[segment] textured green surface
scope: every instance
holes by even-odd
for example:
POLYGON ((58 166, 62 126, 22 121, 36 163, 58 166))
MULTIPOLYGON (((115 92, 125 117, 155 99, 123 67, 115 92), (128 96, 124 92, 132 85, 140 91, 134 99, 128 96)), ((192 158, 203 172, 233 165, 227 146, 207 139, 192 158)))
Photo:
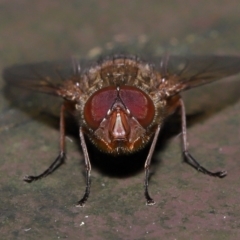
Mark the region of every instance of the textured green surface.
MULTIPOLYGON (((162 134, 151 170, 153 174, 150 183, 150 191, 157 204, 147 207, 143 196, 143 154, 133 155, 121 161, 100 154, 96 151, 91 151, 93 160, 92 183, 92 190, 90 198, 85 208, 75 208, 74 203, 81 197, 84 190, 84 168, 82 155, 77 138, 68 133, 73 142, 67 140, 68 154, 67 163, 52 175, 41 181, 26 185, 21 179, 26 174, 38 174, 53 161, 58 151, 58 137, 57 120, 49 115, 40 113, 41 106, 46 107, 50 101, 45 102, 40 99, 38 108, 27 107, 35 103, 35 97, 27 98, 25 111, 11 107, 3 94, 0 95, 0 225, 1 239, 55 239, 59 238, 82 239, 238 239, 240 235, 240 165, 239 161, 240 151, 240 76, 236 78, 186 92, 185 96, 188 114, 201 112, 189 121, 188 133, 191 153, 205 166, 211 169, 228 169, 228 176, 224 179, 217 179, 198 173, 182 162, 179 137, 162 134)), ((14 0, 0 2, 0 70, 13 64, 67 58, 74 56, 90 57, 117 44, 127 45, 130 52, 144 49, 158 55, 165 50, 171 53, 195 53, 240 54, 240 30, 239 1, 189 1, 136 1, 45 1, 14 0)), ((166 125, 165 133, 170 131, 178 121, 166 125)), ((0 78, 1 92, 3 93, 3 82, 0 78)))

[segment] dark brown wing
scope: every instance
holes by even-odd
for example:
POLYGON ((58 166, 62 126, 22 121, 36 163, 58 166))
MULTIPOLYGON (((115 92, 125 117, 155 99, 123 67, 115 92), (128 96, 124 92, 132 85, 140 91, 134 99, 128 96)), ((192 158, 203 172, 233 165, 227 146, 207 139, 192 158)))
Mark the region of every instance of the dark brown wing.
POLYGON ((170 95, 178 94, 181 91, 198 86, 212 82, 216 80, 236 74, 240 72, 240 57, 230 56, 197 56, 191 55, 193 56, 180 57, 182 56, 171 56, 162 58, 162 61, 160 65, 160 73, 167 79, 169 83, 170 95))
POLYGON ((42 92, 55 95, 58 95, 58 91, 62 84, 63 80, 68 78, 67 69, 71 69, 66 65, 67 63, 60 62, 56 63, 41 62, 43 63, 30 64, 20 65, 15 65, 5 69, 3 73, 3 78, 5 79, 6 83, 10 85, 22 87, 36 91, 42 92))
POLYGON ((20 65, 15 65, 5 69, 3 72, 3 77, 7 84, 9 85, 23 87, 32 90, 46 93, 54 95, 59 95, 59 93, 64 81, 69 79, 77 74, 80 74, 81 70, 80 68, 81 64, 75 61, 74 63, 70 61, 60 61, 56 62, 46 62, 30 64, 20 65))

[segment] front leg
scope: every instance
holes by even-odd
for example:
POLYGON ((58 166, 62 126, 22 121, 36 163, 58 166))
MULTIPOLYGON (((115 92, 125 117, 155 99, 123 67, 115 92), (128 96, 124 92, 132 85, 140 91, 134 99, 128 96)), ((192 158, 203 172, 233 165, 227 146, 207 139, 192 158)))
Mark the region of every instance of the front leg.
POLYGON ((147 158, 145 162, 144 169, 145 167, 145 174, 144 187, 145 191, 146 205, 153 205, 155 204, 154 200, 150 197, 148 190, 149 180, 149 171, 150 165, 152 158, 153 153, 155 148, 160 131, 160 125, 158 125, 156 130, 154 136, 149 152, 147 158))
POLYGON ((86 187, 84 195, 81 200, 79 200, 76 206, 77 207, 84 207, 85 204, 89 196, 90 192, 91 181, 90 177, 91 169, 91 165, 90 161, 86 144, 84 137, 84 135, 83 131, 81 126, 79 131, 81 143, 84 156, 85 163, 86 177, 86 187))

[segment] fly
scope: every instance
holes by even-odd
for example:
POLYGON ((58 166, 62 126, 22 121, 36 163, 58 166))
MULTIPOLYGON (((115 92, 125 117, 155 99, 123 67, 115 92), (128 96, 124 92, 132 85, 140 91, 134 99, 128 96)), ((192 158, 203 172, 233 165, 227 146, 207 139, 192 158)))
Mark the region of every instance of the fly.
POLYGON ((64 116, 66 111, 70 112, 76 119, 79 124, 79 134, 85 162, 86 174, 86 188, 82 199, 78 201, 77 206, 84 206, 89 196, 91 183, 90 177, 91 165, 85 140, 86 135, 98 149, 109 154, 116 155, 133 153, 143 148, 150 142, 151 144, 144 166, 145 172, 145 180, 144 180, 146 204, 151 206, 155 203, 148 192, 149 170, 152 157, 160 131, 162 125, 165 119, 179 108, 181 113, 182 139, 182 150, 185 161, 198 171, 208 175, 221 178, 226 176, 227 172, 223 171, 212 172, 201 166, 189 152, 187 144, 186 115, 184 104, 179 92, 236 74, 240 72, 240 57, 230 56, 190 56, 186 57, 174 56, 165 56, 155 61, 150 62, 144 61, 135 56, 115 55, 103 59, 94 64, 84 67, 74 60, 74 74, 58 82, 52 77, 41 77, 38 73, 33 77, 23 78, 12 74, 11 67, 5 71, 4 76, 7 83, 37 91, 62 97, 63 101, 60 112, 60 151, 55 161, 42 174, 35 176, 25 176, 24 181, 33 182, 49 175, 64 163, 66 157, 65 142, 65 125, 64 116))

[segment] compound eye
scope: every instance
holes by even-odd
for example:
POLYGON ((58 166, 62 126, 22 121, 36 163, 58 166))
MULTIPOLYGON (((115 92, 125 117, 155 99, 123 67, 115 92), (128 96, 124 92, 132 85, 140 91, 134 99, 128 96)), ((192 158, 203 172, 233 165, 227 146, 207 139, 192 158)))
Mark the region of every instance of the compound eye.
POLYGON ((114 102, 117 96, 117 91, 116 87, 112 86, 97 90, 87 101, 84 108, 84 116, 85 120, 89 127, 95 130, 97 129, 102 121, 106 115, 108 110, 110 109, 114 102))
POLYGON ((152 100, 151 99, 146 93, 139 89, 135 87, 131 86, 121 86, 119 95, 121 99, 125 106, 129 109, 131 113, 138 121, 143 127, 148 127, 151 123, 152 122, 155 115, 155 108, 152 100))

